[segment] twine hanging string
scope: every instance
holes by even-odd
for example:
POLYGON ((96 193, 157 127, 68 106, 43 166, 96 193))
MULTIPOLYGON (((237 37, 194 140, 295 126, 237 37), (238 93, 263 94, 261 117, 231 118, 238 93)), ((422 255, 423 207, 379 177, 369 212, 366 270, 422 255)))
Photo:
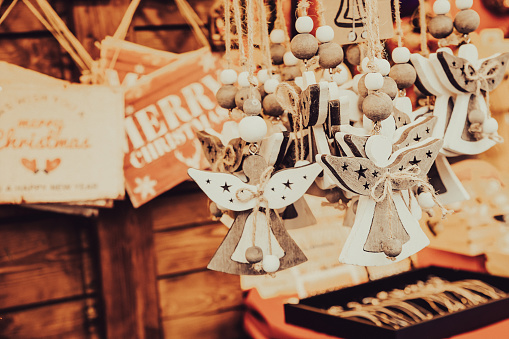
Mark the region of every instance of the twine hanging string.
POLYGON ((259 210, 262 205, 265 205, 265 212, 266 220, 268 228, 268 236, 269 254, 273 255, 272 254, 272 249, 270 227, 270 210, 268 206, 268 201, 264 196, 264 192, 269 181, 271 177, 274 167, 268 166, 262 173, 260 177, 260 181, 258 185, 256 185, 257 189, 256 191, 250 190, 252 189, 242 188, 238 189, 235 193, 236 198, 241 202, 245 203, 253 199, 256 199, 256 203, 253 209, 253 222, 252 245, 255 246, 255 240, 257 224, 257 217, 259 210))
POLYGON ((425 57, 429 56, 430 52, 427 42, 427 30, 426 9, 426 5, 425 0, 419 0, 419 18, 420 32, 421 54, 425 56, 425 57))
POLYGON ((290 38, 287 25, 286 26, 286 21, 285 14, 283 8, 283 1, 285 0, 277 0, 276 5, 276 19, 274 25, 275 28, 283 30, 285 35, 285 42, 287 46, 287 48, 290 42, 290 38))
POLYGON ((250 97, 254 99, 257 84, 255 81, 254 71, 255 73, 254 50, 254 4, 253 0, 247 0, 247 9, 246 7, 247 15, 247 43, 248 53, 247 62, 248 76, 248 80, 250 84, 250 97))
MULTIPOLYGON (((494 59, 490 59, 483 68, 485 72, 478 71, 473 74, 469 72, 465 72, 465 76, 467 80, 476 82, 476 91, 475 95, 479 98, 483 97, 482 88, 484 85, 486 88, 485 93, 487 112, 487 118, 491 118, 489 84, 489 80, 493 79, 497 76, 497 72, 502 66, 498 60, 494 59)), ((482 131, 482 123, 472 123, 470 126, 468 131, 477 139, 481 139, 485 136, 498 143, 503 143, 503 138, 495 133, 485 135, 482 131)), ((465 66, 467 70, 471 68, 474 69, 472 65, 467 62, 465 66)))
POLYGON ((379 36, 379 28, 378 5, 378 1, 372 0, 370 1, 366 1, 366 16, 364 22, 366 28, 367 36, 367 43, 368 47, 367 56, 369 59, 368 67, 371 71, 375 72, 377 71, 377 67, 375 63, 375 57, 382 58, 383 56, 383 48, 379 36))
POLYGON ((299 109, 299 102, 300 98, 298 93, 292 86, 285 82, 281 82, 276 88, 275 94, 278 102, 286 112, 290 113, 292 117, 293 124, 293 128, 295 139, 295 145, 294 149, 295 153, 295 161, 304 160, 305 152, 304 153, 303 128, 303 123, 299 109))
POLYGON ((315 3, 315 9, 319 19, 319 25, 322 26, 326 25, 325 14, 325 8, 324 8, 322 0, 316 0, 315 3))
POLYGON ((403 33, 402 24, 400 8, 401 4, 400 5, 400 0, 394 0, 395 14, 396 32, 398 47, 403 47, 403 41, 402 43, 403 33))
POLYGON ((258 0, 259 19, 261 36, 261 45, 263 57, 264 62, 263 62, 268 74, 269 78, 272 78, 272 62, 270 48, 269 34, 268 29, 267 14, 266 7, 263 0, 258 0))
POLYGON ((240 64, 245 72, 247 65, 247 60, 245 52, 244 37, 244 31, 241 16, 240 3, 239 5, 240 0, 233 0, 234 16, 235 23, 238 39, 238 45, 240 57, 239 56, 240 64))
POLYGON ((231 0, 225 0, 224 3, 224 8, 225 30, 225 57, 227 64, 227 68, 231 68, 232 59, 231 58, 231 11, 230 4, 231 0))
POLYGON ((307 15, 310 4, 308 0, 300 0, 297 6, 297 17, 303 16, 307 15))

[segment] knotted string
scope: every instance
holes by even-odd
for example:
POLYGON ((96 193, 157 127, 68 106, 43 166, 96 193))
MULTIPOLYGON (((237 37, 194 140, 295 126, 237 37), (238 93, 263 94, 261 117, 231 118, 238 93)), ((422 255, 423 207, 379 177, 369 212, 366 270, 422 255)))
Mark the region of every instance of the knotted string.
POLYGON ((403 43, 402 41, 403 35, 402 22, 400 8, 400 0, 396 0, 394 1, 395 13, 396 31, 395 33, 397 37, 397 41, 398 47, 403 47, 403 43))
POLYGON ((235 193, 236 198, 241 202, 245 203, 253 199, 256 199, 256 203, 253 209, 254 214, 253 217, 253 226, 252 243, 255 247, 255 241, 257 222, 257 216, 261 205, 264 204, 266 205, 265 210, 265 214, 267 223, 268 231, 268 236, 269 254, 272 255, 271 237, 270 226, 270 210, 268 206, 268 201, 264 196, 264 192, 267 185, 271 177, 274 167, 268 166, 262 173, 260 177, 260 182, 256 186, 257 190, 255 191, 248 188, 242 188, 238 189, 235 193))
POLYGON ((427 43, 427 30, 426 11, 426 7, 425 0, 419 0, 419 18, 420 32, 421 54, 425 56, 425 57, 429 56, 430 52, 427 43))
POLYGON ((274 28, 281 29, 284 31, 285 37, 285 44, 287 45, 287 49, 290 42, 290 36, 289 38, 288 28, 286 24, 286 20, 285 15, 283 8, 283 1, 285 0, 277 0, 276 7, 276 19, 274 23, 274 28))
MULTIPOLYGON (((467 80, 476 82, 476 89, 475 94, 478 98, 483 96, 482 91, 482 86, 485 85, 486 89, 484 92, 485 94, 487 110, 487 118, 491 117, 490 103, 489 84, 488 80, 494 79, 497 75, 497 71, 501 66, 499 61, 495 59, 490 59, 487 63, 483 68, 487 71, 484 73, 479 72, 474 72, 474 74, 470 74, 468 71, 469 68, 475 69, 468 61, 465 66, 467 70, 465 76, 467 80)), ((504 139, 495 133, 487 135, 484 133, 482 133, 482 123, 474 123, 470 125, 470 126, 468 131, 478 140, 479 140, 486 136, 487 137, 498 143, 502 143, 504 139)))
POLYGON ((231 58, 231 15, 230 0, 224 0, 225 26, 225 57, 227 64, 227 68, 231 68, 232 59, 231 58))
POLYGON ((239 0, 233 0, 234 16, 235 24, 237 32, 238 38, 238 45, 240 57, 240 64, 243 68, 244 72, 246 70, 247 56, 246 58, 245 49, 243 34, 243 27, 241 18, 241 14, 239 0))
POLYGON ((285 111, 291 114, 293 123, 293 129, 295 137, 295 145, 294 149, 295 153, 295 161, 304 160, 304 154, 305 156, 303 138, 302 134, 303 130, 303 123, 300 115, 299 106, 300 97, 294 87, 285 82, 281 82, 277 87, 275 92, 278 103, 280 104, 285 111))

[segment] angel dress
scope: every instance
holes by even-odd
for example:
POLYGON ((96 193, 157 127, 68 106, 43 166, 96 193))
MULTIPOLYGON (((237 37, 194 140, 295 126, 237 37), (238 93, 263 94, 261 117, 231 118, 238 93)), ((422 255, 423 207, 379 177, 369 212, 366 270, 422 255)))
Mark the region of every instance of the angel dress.
MULTIPOLYGON (((218 173, 193 169, 188 169, 188 174, 198 185, 210 199, 220 206, 238 212, 234 222, 229 231, 208 265, 209 269, 231 274, 244 275, 261 275, 266 273, 247 261, 245 253, 250 246, 257 246, 261 248, 264 257, 269 254, 274 255, 280 259, 278 271, 286 269, 307 261, 306 256, 286 231, 279 216, 275 210, 285 207, 299 199, 307 190, 322 170, 318 164, 311 164, 295 168, 282 170, 273 174, 264 185, 263 191, 257 186, 246 183, 234 175, 225 173, 218 173)), ((252 183, 256 182, 259 177, 253 179, 252 171, 255 163, 264 160, 259 156, 249 156, 244 162, 244 171, 252 183)))
POLYGON ((402 260, 416 253, 429 244, 429 241, 421 229, 418 220, 410 213, 411 207, 406 204, 403 198, 402 191, 409 190, 423 181, 440 150, 443 142, 439 139, 429 138, 408 147, 402 148, 392 154, 386 166, 382 167, 378 166, 370 159, 355 157, 337 157, 324 154, 316 159, 328 173, 335 179, 340 186, 360 195, 354 224, 341 253, 339 260, 344 263, 366 266, 376 266, 385 265, 402 260), (400 244, 401 250, 390 256, 384 248, 395 238, 400 244), (393 188, 385 197, 377 202, 372 196, 381 197, 388 180, 393 188))

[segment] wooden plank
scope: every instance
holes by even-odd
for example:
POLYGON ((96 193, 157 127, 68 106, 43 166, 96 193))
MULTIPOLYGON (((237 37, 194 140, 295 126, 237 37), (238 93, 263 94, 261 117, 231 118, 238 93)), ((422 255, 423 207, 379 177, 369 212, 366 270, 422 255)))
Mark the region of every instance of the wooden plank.
POLYGON ((93 299, 80 299, 82 300, 71 301, 7 313, 0 313, 0 338, 52 338, 95 339, 100 337, 98 326, 97 314, 93 299))
POLYGON ((209 200, 202 191, 197 191, 186 194, 176 195, 165 195, 155 200, 151 207, 152 211, 153 227, 154 231, 159 231, 189 225, 194 225, 213 222, 208 208, 209 200))
POLYGON ((63 298, 67 298, 81 295, 86 292, 91 293, 97 291, 94 283, 95 275, 91 266, 84 261, 91 261, 91 254, 87 247, 90 239, 86 232, 90 225, 82 219, 67 217, 46 218, 45 219, 21 223, 12 223, 0 225, 0 309, 43 302, 63 298))
POLYGON ((203 47, 203 45, 199 43, 194 34, 190 29, 162 30, 164 29, 152 30, 142 30, 135 28, 133 35, 133 42, 137 43, 141 45, 156 49, 178 53, 192 51, 203 47))
POLYGON ((0 60, 21 66, 33 70, 58 78, 67 79, 71 79, 71 72, 75 69, 72 61, 62 51, 59 44, 53 36, 47 34, 37 37, 15 38, 1 38, 0 51, 0 60))
POLYGON ((198 338, 203 339, 231 339, 246 338, 247 336, 242 329, 242 320, 244 311, 241 309, 235 309, 218 313, 188 317, 177 319, 163 320, 164 338, 194 339, 198 338))
POLYGON ((208 263, 225 236, 228 230, 224 225, 217 223, 174 231, 154 233, 154 245, 157 258, 157 275, 165 275, 179 273, 200 269, 205 269, 208 263))
MULTIPOLYGON (((19 1, 12 10, 0 27, 0 33, 24 33, 38 31, 46 31, 46 29, 33 14, 26 5, 19 1)), ((55 10, 66 23, 67 19, 65 13, 70 4, 66 1, 49 1, 55 10)), ((1 12, 3 14, 12 1, 4 1, 1 7, 1 12)))
MULTIPOLYGON (((133 19, 132 25, 135 27, 154 25, 184 25, 188 24, 185 18, 180 14, 175 2, 163 2, 156 0, 144 0, 141 4, 133 19)), ((217 1, 211 0, 195 0, 193 1, 188 1, 191 6, 203 22, 207 22, 209 12, 211 7, 217 1)))
POLYGON ((136 210, 127 202, 117 202, 114 209, 101 211, 98 222, 99 249, 101 266, 102 288, 104 303, 107 338, 159 338, 161 333, 159 322, 155 261, 150 213, 148 213, 146 206, 136 210))
POLYGON ((240 278, 237 276, 211 271, 205 271, 159 280, 158 280, 161 309, 161 315, 163 319, 167 319, 201 315, 226 309, 242 305, 242 291, 240 287, 240 278))

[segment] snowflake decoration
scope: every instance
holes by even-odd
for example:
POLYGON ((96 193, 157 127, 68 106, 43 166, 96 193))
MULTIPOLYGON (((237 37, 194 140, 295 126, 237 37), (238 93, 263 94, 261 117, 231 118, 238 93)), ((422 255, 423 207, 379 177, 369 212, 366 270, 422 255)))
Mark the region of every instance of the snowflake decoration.
POLYGON ((204 72, 208 72, 216 68, 215 65, 215 59, 212 54, 208 53, 202 56, 200 61, 199 63, 202 67, 204 72))
POLYGON ((142 178, 135 178, 135 182, 137 186, 134 188, 133 192, 141 195, 141 198, 144 199, 148 198, 150 196, 155 196, 156 192, 154 188, 157 183, 157 181, 150 178, 151 177, 147 175, 142 178))

